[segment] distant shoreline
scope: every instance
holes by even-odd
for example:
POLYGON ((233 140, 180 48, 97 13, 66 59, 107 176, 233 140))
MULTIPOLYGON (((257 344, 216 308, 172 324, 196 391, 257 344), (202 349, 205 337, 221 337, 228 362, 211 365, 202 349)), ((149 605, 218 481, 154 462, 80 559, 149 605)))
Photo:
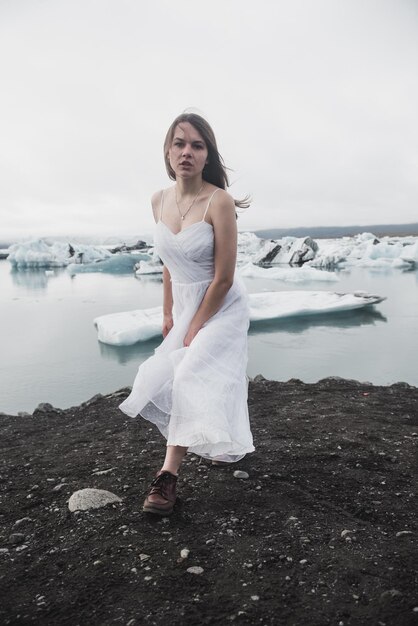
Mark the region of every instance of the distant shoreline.
POLYGON ((308 236, 320 239, 331 238, 336 238, 354 236, 366 232, 370 232, 377 237, 381 237, 385 236, 392 237, 397 237, 418 236, 418 222, 411 224, 372 225, 358 226, 319 226, 292 228, 280 228, 262 229, 253 231, 256 235, 262 238, 270 238, 274 239, 289 236, 304 237, 308 236))
MULTIPOLYGON (((337 226, 316 226, 281 228, 267 228, 256 230, 247 229, 240 232, 252 232, 261 238, 274 239, 286 236, 303 237, 309 236, 316 238, 338 238, 346 236, 354 236, 366 232, 370 232, 379 237, 387 236, 397 237, 418 236, 418 223, 410 224, 396 224, 337 226)), ((70 234, 68 235, 57 235, 34 235, 32 239, 38 239, 59 240, 88 243, 92 245, 109 245, 110 240, 114 246, 115 242, 136 240, 140 238, 139 235, 121 235, 118 240, 118 236, 98 237, 70 234)), ((29 239, 29 236, 24 236, 14 239, 0 240, 0 249, 4 256, 0 256, 0 258, 7 258, 6 249, 15 243, 20 243, 29 239)))

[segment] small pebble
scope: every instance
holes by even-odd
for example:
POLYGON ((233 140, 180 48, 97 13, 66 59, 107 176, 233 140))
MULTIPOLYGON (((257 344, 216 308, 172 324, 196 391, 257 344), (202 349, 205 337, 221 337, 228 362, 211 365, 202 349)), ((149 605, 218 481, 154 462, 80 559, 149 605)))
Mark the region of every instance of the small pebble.
POLYGON ((202 567, 198 566, 194 566, 187 568, 186 572, 197 575, 201 575, 204 571, 202 567))
POLYGON ((150 555, 148 555, 143 553, 142 552, 139 556, 141 562, 149 560, 151 558, 150 555))
POLYGON ((252 595, 251 598, 251 600, 256 601, 260 600, 259 599, 259 596, 257 595, 252 595))
POLYGON ((244 479, 244 480, 249 478, 249 474, 247 472, 239 470, 235 470, 233 474, 234 477, 240 479, 244 479))
POLYGON ((69 485, 66 484, 68 483, 61 483, 53 487, 52 491, 57 492, 61 491, 62 490, 69 485))
POLYGON ((406 536, 404 535, 409 535, 413 534, 412 531, 405 530, 403 531, 398 531, 395 536, 397 537, 406 536))
POLYGON ((9 543, 16 545, 23 543, 25 540, 25 535, 21 533, 12 533, 9 537, 9 543))
POLYGON ((24 551, 24 550, 28 549, 29 546, 25 544, 23 544, 16 547, 16 552, 24 551))
POLYGON ((18 526, 24 523, 29 522, 33 522, 33 520, 32 519, 28 517, 26 517, 19 519, 14 522, 14 526, 18 526))
POLYGON ((205 541, 206 545, 211 545, 215 543, 215 539, 211 538, 213 539, 209 539, 205 541))
POLYGON ((99 566, 103 564, 101 560, 95 560, 93 563, 94 566, 99 566))
POLYGON ((180 553, 181 558, 183 559, 187 559, 190 553, 190 550, 187 548, 183 548, 180 553))
POLYGON ((350 534, 351 532, 350 530, 346 529, 341 532, 341 537, 343 538, 350 534))

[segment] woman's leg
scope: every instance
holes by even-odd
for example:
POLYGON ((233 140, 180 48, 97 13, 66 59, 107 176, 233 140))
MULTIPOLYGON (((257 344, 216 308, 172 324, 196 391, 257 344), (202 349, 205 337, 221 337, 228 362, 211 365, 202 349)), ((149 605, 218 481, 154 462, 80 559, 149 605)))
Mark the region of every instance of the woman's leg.
POLYGON ((177 475, 182 461, 187 451, 187 447, 177 446, 168 445, 166 449, 166 454, 163 466, 162 465, 161 471, 167 471, 175 475, 177 475))
POLYGON ((143 508, 145 512, 153 513, 159 515, 168 515, 172 512, 176 499, 176 492, 177 474, 183 458, 187 451, 186 447, 168 445, 167 447, 165 460, 161 470, 158 473, 151 485, 148 495, 145 500, 143 508))

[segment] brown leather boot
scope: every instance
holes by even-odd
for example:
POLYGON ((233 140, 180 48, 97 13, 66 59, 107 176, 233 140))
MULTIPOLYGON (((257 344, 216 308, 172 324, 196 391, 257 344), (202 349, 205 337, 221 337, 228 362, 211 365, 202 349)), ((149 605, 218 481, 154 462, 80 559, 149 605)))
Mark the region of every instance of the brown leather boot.
POLYGON ((174 475, 167 471, 161 471, 157 473, 156 477, 151 484, 149 492, 144 502, 143 509, 144 512, 151 513, 162 516, 170 515, 173 509, 176 499, 176 490, 177 476, 174 475))

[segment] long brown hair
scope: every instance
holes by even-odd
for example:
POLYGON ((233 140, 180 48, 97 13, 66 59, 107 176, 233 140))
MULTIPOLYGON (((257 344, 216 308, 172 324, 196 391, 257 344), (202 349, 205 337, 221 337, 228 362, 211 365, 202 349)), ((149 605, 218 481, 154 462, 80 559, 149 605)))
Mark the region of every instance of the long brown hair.
MULTIPOLYGON (((169 128, 164 143, 164 156, 165 164, 168 175, 171 180, 176 180, 175 173, 170 164, 168 153, 172 143, 176 127, 180 124, 186 122, 190 123, 201 135, 206 145, 208 152, 208 162, 205 166, 202 172, 202 179, 222 189, 226 190, 229 186, 229 181, 225 165, 223 159, 218 150, 215 135, 209 123, 202 117, 195 113, 181 113, 173 122, 169 128)), ((240 200, 234 199, 235 205, 240 208, 249 208, 251 199, 247 196, 240 200)))

